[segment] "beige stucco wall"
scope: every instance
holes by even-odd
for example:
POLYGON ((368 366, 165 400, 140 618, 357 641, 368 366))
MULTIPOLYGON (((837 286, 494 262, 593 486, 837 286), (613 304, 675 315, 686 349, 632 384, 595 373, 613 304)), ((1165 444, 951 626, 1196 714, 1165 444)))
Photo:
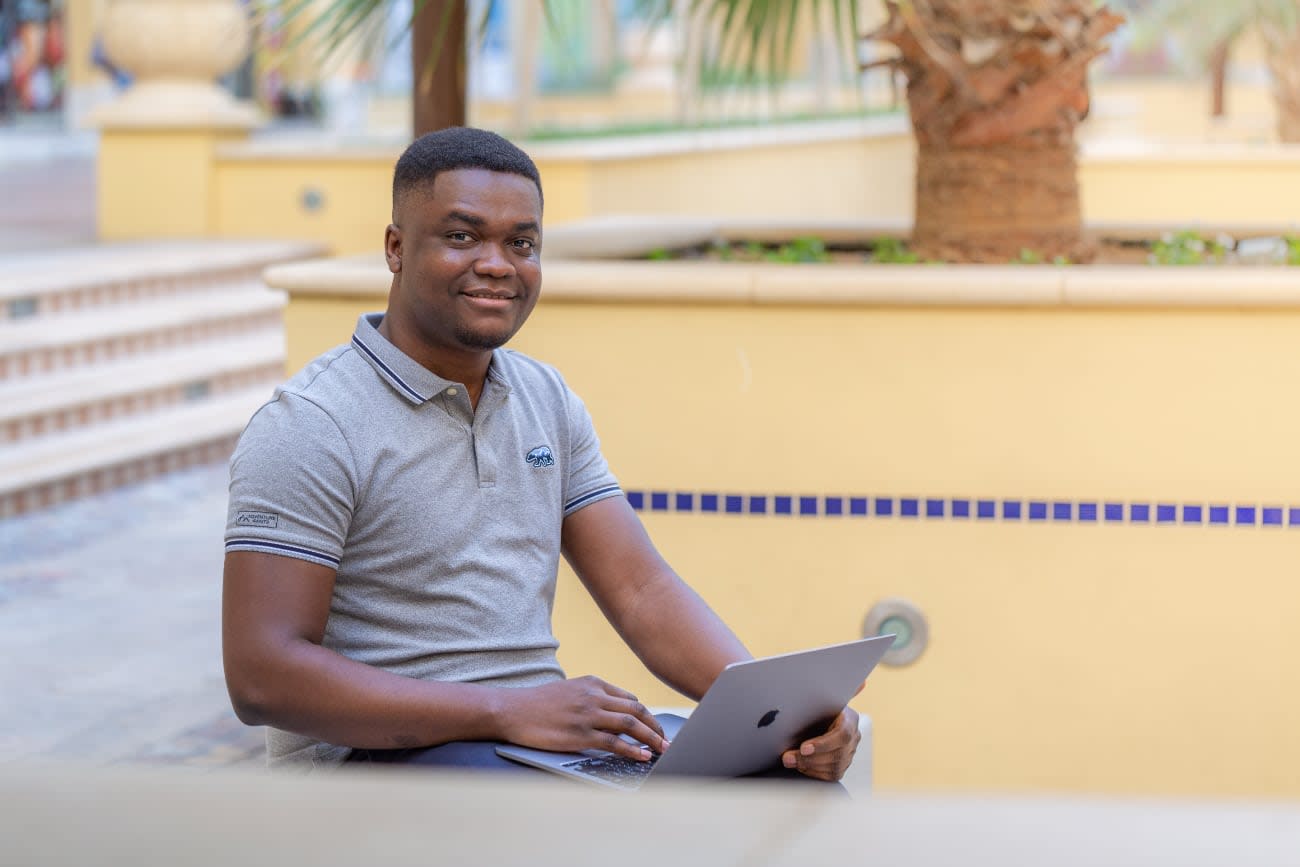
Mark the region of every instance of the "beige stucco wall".
MULTIPOLYGON (((561 368, 592 409, 607 455, 626 489, 645 496, 644 522, 667 557, 760 654, 854 638, 874 601, 900 595, 919 605, 930 622, 932 645, 915 666, 877 671, 857 704, 875 720, 875 779, 886 788, 1297 797, 1300 761, 1300 642, 1290 624, 1300 607, 1300 527, 1289 526, 1297 501, 1290 473, 1300 414, 1289 395, 1300 376, 1300 289, 1291 271, 871 268, 717 266, 697 272, 594 265, 549 264, 546 296, 515 345, 561 368), (1209 506, 1280 508, 1280 526, 1256 524, 1210 524, 1209 506), (978 499, 1021 501, 1026 518, 974 518, 978 499), (818 497, 817 515, 772 515, 777 495, 818 497), (826 515, 825 497, 870 498, 869 516, 826 515), (742 514, 700 512, 702 493, 743 496, 742 514), (901 497, 918 499, 918 517, 900 517, 901 497), (971 500, 971 518, 953 518, 953 499, 971 500), (674 511, 677 492, 696 495, 692 511, 674 511), (768 514, 747 513, 750 496, 766 496, 768 514), (1046 503, 1047 520, 1028 519, 1029 501, 1046 503), (667 511, 650 510, 652 492, 669 493, 667 511), (926 499, 943 500, 944 517, 926 517, 926 499), (1124 520, 1106 521, 1105 503, 1123 504, 1124 520), (873 513, 880 497, 893 499, 893 517, 873 513), (1132 520, 1131 505, 1149 505, 1149 521, 1132 520), (1081 503, 1096 505, 1097 521, 1082 520, 1081 503), (1175 506, 1175 521, 1160 521, 1159 505, 1175 506), (1201 508, 1200 523, 1184 521, 1186 506, 1201 508), (1069 503, 1070 519, 1054 519, 1057 503, 1069 503)), ((291 365, 348 338, 358 311, 382 308, 385 276, 377 261, 332 284, 345 295, 309 291, 330 280, 278 271, 271 281, 293 293, 287 315, 291 365)), ((644 673, 565 570, 555 617, 563 662, 572 673, 595 672, 635 690, 648 703, 679 701, 644 673)))

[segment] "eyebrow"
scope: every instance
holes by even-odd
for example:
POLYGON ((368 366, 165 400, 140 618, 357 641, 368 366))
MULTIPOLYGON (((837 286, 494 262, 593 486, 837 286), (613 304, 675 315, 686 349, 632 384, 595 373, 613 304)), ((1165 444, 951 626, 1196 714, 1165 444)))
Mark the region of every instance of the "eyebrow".
MULTIPOLYGON (((450 222, 462 222, 475 227, 482 227, 488 222, 485 218, 459 211, 453 210, 447 214, 445 221, 450 222)), ((539 224, 535 221, 529 220, 518 222, 514 225, 514 232, 524 232, 529 231, 536 232, 540 231, 539 224)))

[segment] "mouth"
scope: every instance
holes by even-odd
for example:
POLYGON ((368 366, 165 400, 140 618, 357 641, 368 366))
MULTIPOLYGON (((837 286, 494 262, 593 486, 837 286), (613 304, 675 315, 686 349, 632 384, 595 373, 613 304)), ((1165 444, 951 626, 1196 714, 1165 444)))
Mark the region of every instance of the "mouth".
POLYGON ((513 300, 516 296, 512 293, 482 289, 464 291, 460 293, 467 297, 476 299, 499 300, 513 300))
POLYGON ((495 291, 488 289, 477 289, 462 292, 461 295, 470 307, 485 313, 494 312, 503 312, 511 307, 517 296, 509 292, 495 291))

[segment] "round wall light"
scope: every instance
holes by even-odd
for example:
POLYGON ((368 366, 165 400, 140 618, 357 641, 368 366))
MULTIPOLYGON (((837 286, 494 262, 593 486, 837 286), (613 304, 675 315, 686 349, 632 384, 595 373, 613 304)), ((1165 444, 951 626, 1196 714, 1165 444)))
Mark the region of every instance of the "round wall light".
POLYGON ((323 209, 325 205, 325 195, 323 191, 317 188, 311 187, 303 189, 300 194, 300 205, 303 210, 310 213, 314 213, 323 209))
POLYGON ((882 659, 882 663, 889 666, 904 666, 915 662, 922 654, 928 644, 928 625, 919 608, 907 600, 899 598, 888 598, 878 602, 868 611, 863 624, 863 637, 891 634, 896 635, 895 641, 882 659))

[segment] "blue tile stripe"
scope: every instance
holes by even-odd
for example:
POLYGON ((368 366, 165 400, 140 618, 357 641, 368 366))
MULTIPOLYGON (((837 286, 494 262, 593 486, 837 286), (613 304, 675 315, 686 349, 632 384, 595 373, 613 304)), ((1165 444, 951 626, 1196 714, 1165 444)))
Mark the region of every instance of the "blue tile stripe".
POLYGON ((733 492, 727 493, 650 490, 626 490, 627 500, 637 511, 842 519, 899 519, 937 521, 982 522, 995 521, 1034 524, 1123 524, 1139 526, 1256 527, 1300 527, 1300 507, 1269 504, 1183 503, 1164 501, 1071 500, 952 497, 813 495, 784 492, 767 494, 733 492))

